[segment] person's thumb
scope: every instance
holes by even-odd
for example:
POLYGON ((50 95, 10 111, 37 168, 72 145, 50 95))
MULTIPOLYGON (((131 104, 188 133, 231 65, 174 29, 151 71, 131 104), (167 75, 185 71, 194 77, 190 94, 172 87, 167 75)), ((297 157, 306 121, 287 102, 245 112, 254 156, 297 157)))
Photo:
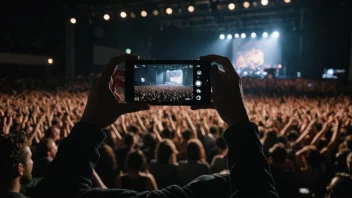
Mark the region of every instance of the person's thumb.
POLYGON ((129 104, 122 104, 118 105, 118 110, 121 114, 125 114, 135 112, 146 110, 149 110, 150 109, 150 105, 145 103, 140 103, 134 104, 136 103, 131 103, 129 104))
POLYGON ((221 78, 219 73, 219 69, 217 65, 215 64, 211 66, 210 78, 211 82, 212 91, 215 92, 219 89, 218 88, 221 84, 221 78))

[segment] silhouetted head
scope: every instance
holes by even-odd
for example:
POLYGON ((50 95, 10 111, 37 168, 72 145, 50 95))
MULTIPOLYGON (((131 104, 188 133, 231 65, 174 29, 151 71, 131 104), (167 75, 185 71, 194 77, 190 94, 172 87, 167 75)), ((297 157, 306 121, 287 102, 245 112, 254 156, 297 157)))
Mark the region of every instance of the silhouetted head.
POLYGON ((348 198, 352 197, 352 177, 350 174, 344 173, 339 173, 335 175, 330 184, 328 185, 327 190, 326 198, 348 198))
POLYGON ((187 157, 189 161, 198 161, 205 162, 205 151, 203 146, 201 142, 197 139, 192 139, 188 142, 187 146, 187 150, 186 151, 187 157))
POLYGON ((274 165, 283 165, 285 162, 287 154, 287 152, 283 144, 281 143, 277 143, 279 144, 275 144, 269 151, 271 160, 274 165))
POLYGON ((127 167, 130 171, 144 171, 146 169, 147 163, 144 155, 141 151, 137 150, 129 153, 128 154, 126 159, 126 163, 127 167))
POLYGON ((159 163, 169 163, 173 156, 174 155, 178 154, 178 152, 175 145, 172 141, 168 139, 165 139, 161 142, 160 142, 157 148, 156 157, 159 163))

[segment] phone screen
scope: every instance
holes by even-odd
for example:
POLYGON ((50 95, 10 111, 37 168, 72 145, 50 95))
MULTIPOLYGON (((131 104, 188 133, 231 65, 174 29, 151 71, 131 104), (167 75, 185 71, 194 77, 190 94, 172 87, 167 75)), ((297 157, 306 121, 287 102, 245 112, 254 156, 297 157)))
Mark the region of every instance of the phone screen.
POLYGON ((186 61, 150 61, 143 60, 139 61, 126 61, 125 85, 126 101, 135 103, 142 102, 158 105, 189 105, 206 104, 210 102, 210 82, 209 78, 210 62, 190 60, 186 61))

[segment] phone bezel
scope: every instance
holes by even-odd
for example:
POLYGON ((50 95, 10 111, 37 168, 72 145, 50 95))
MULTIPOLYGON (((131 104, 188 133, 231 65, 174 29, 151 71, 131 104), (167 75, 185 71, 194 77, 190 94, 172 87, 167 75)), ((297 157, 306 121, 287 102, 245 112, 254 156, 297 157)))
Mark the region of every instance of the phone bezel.
MULTIPOLYGON (((125 101, 128 103, 147 103, 153 105, 168 105, 172 106, 176 105, 181 106, 191 106, 206 105, 210 103, 211 97, 211 91, 210 72, 211 62, 203 60, 134 60, 132 61, 126 61, 125 64, 125 101), (200 65, 204 75, 200 78, 204 80, 202 86, 202 91, 202 100, 199 101, 195 100, 186 101, 178 102, 148 102, 134 101, 133 97, 134 97, 134 64, 187 64, 200 65)), ((193 90, 193 91, 195 95, 195 90, 193 90)))

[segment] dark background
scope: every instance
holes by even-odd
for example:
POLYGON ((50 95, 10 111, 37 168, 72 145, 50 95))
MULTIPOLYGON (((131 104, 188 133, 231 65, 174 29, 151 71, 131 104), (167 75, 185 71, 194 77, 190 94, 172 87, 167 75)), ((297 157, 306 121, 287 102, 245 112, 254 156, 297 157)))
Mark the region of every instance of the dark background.
MULTIPOLYGON (((142 59, 196 59, 201 55, 213 53, 231 57, 232 53, 231 45, 222 46, 219 39, 221 33, 235 33, 232 29, 216 28, 199 30, 194 28, 181 27, 172 23, 167 25, 159 20, 148 18, 141 18, 134 20, 120 20, 119 16, 111 15, 110 21, 104 21, 97 10, 81 9, 78 5, 85 1, 55 2, 43 2, 30 1, 26 2, 11 2, 1 7, 2 13, 0 41, 0 52, 31 54, 52 56, 56 62, 50 69, 40 66, 23 67, 19 65, 12 65, 0 64, 0 76, 64 76, 66 71, 68 47, 74 47, 75 75, 81 74, 86 75, 92 72, 101 71, 104 65, 94 63, 93 45, 105 46, 117 49, 123 54, 126 48, 132 49, 132 53, 140 55, 142 59), (67 42, 67 31, 74 31, 73 43, 67 42), (71 25, 68 19, 73 16, 77 18, 77 24, 71 25), (97 13, 93 17, 92 13, 97 13)), ((349 71, 351 43, 351 1, 333 0, 312 1, 308 0, 309 3, 301 3, 298 7, 304 7, 304 17, 302 21, 295 22, 285 27, 278 26, 280 33, 280 41, 282 45, 282 62, 287 71, 287 75, 294 76, 299 70, 303 77, 320 79, 324 68, 347 69, 345 80, 349 71)), ((99 2, 104 6, 104 1, 99 2)), ((264 28, 256 31, 263 31, 264 28)))

